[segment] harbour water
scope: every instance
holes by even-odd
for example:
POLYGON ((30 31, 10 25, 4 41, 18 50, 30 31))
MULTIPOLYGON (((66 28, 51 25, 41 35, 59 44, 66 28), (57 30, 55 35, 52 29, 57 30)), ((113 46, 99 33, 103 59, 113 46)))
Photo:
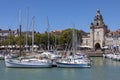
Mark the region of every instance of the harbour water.
POLYGON ((109 59, 105 59, 101 57, 94 57, 92 58, 93 62, 91 68, 59 68, 55 67, 51 68, 6 68, 6 67, 3 60, 0 60, 0 80, 120 80, 120 62, 118 61, 114 61, 109 59))

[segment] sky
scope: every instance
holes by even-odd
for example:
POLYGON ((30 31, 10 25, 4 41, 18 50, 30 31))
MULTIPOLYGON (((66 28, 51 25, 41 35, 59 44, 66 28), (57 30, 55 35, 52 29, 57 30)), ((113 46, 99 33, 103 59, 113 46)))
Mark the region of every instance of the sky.
POLYGON ((72 28, 74 24, 76 29, 82 30, 86 32, 89 32, 90 30, 90 25, 94 20, 94 18, 98 9, 100 10, 104 20, 104 22, 108 27, 111 31, 113 31, 119 29, 120 29, 120 0, 0 0, 0 28, 4 30, 10 29, 15 30, 19 28, 20 21, 19 20, 19 11, 21 11, 22 21, 22 31, 26 31, 27 21, 27 9, 29 9, 29 16, 28 23, 29 25, 28 30, 32 30, 31 21, 32 23, 32 18, 34 15, 35 19, 34 27, 35 31, 36 31, 41 33, 47 30, 48 25, 47 20, 47 16, 49 21, 50 27, 50 31, 57 30, 63 30, 68 28, 72 28))

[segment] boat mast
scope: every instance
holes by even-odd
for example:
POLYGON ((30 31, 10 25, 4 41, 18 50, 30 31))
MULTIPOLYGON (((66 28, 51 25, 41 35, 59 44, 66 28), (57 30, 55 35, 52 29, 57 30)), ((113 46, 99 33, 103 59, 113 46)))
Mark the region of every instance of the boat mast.
POLYGON ((50 41, 49 40, 50 36, 49 32, 50 26, 48 17, 47 16, 47 21, 48 29, 47 27, 48 39, 48 45, 47 46, 49 52, 50 45, 50 41))
MULTIPOLYGON (((76 49, 77 41, 77 37, 76 33, 75 28, 73 28, 72 35, 72 47, 73 57, 75 53, 76 55, 76 49)), ((72 26, 75 27, 75 26, 76 25, 72 26)))
POLYGON ((28 13, 26 13, 27 17, 27 21, 26 30, 26 51, 28 51, 28 30, 29 18, 29 9, 28 7, 26 12, 28 13))
POLYGON ((20 9, 19 11, 19 25, 20 33, 19 31, 20 41, 20 57, 22 55, 21 52, 22 51, 21 48, 21 33, 22 21, 22 13, 20 9))
POLYGON ((34 23, 35 23, 34 19, 35 17, 33 15, 32 22, 32 54, 34 50, 34 23))
POLYGON ((54 50, 56 50, 56 30, 55 33, 55 46, 54 50))

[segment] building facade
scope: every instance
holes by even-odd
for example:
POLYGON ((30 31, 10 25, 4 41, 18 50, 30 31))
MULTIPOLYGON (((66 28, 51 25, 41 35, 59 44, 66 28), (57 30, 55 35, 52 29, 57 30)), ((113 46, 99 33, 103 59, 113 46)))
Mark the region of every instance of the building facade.
POLYGON ((89 32, 87 36, 83 36, 82 40, 83 38, 82 46, 89 46, 91 48, 96 49, 100 49, 106 47, 104 46, 110 47, 110 48, 114 46, 118 46, 119 48, 120 42, 120 30, 113 32, 111 32, 108 28, 108 26, 104 23, 102 15, 100 12, 100 10, 98 10, 96 16, 94 17, 94 21, 95 22, 91 23, 90 28, 90 34, 89 32))
POLYGON ((0 39, 2 40, 7 39, 10 35, 14 35, 16 38, 19 34, 19 30, 14 30, 8 29, 10 30, 4 30, 0 29, 0 39))

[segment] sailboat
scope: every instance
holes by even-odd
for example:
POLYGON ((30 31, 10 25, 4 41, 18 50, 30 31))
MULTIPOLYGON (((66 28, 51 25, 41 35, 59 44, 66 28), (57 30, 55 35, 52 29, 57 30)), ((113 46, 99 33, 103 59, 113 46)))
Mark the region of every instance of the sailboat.
POLYGON ((51 60, 45 59, 29 58, 22 58, 12 59, 7 57, 6 59, 5 57, 5 61, 6 67, 10 67, 15 68, 13 67, 18 68, 27 68, 25 67, 30 68, 35 68, 38 67, 36 68, 45 67, 43 68, 48 67, 52 67, 52 63, 51 60))
POLYGON ((50 31, 49 33, 50 29, 50 25, 48 17, 47 18, 47 27, 48 25, 47 30, 47 36, 48 38, 47 43, 48 41, 47 46, 47 50, 40 54, 43 54, 47 56, 48 55, 50 56, 48 57, 52 60, 54 60, 56 57, 56 53, 55 55, 56 51, 55 50, 51 50, 50 43, 50 31))
MULTIPOLYGON (((71 54, 73 54, 68 56, 61 58, 63 59, 58 59, 60 60, 56 61, 57 67, 65 67, 70 68, 74 67, 72 68, 77 67, 77 68, 84 67, 90 67, 90 59, 88 58, 86 57, 88 56, 82 55, 79 56, 75 54, 77 54, 77 47, 76 49, 77 45, 76 47, 77 43, 77 35, 75 33, 75 29, 73 29, 72 34, 72 50, 71 54)), ((67 52, 67 54, 68 54, 68 53, 67 52)))
MULTIPOLYGON (((14 67, 19 68, 23 67, 22 68, 30 67, 28 68, 35 68, 38 67, 36 68, 41 67, 52 67, 52 61, 50 59, 41 57, 28 57, 26 56, 20 57, 16 59, 11 58, 10 56, 6 56, 5 59, 6 68, 7 67, 12 67, 13 68, 14 67)), ((32 37, 33 41, 32 42, 32 46, 34 45, 34 41, 33 43, 34 39, 34 37, 32 37)), ((32 23, 34 23, 34 16, 32 19, 32 23)), ((21 31, 21 23, 20 25, 20 33, 21 31)), ((34 24, 32 25, 33 27, 33 31, 34 29, 34 24)), ((21 53, 21 48, 20 50, 20 55, 21 53)), ((32 48, 32 52, 33 52, 33 48, 32 48)), ((31 32, 34 33, 34 31, 31 32)))

